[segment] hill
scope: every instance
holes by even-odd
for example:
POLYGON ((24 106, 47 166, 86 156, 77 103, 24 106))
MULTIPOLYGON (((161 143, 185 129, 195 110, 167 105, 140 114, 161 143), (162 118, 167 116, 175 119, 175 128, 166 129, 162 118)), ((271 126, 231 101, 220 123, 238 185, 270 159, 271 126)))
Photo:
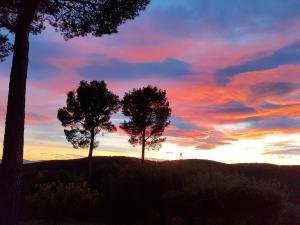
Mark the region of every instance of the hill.
POLYGON ((88 178, 87 173, 88 159, 62 160, 38 162, 24 165, 23 207, 22 218, 26 225, 41 220, 43 224, 57 224, 61 222, 68 224, 88 224, 92 223, 112 225, 199 225, 300 225, 300 166, 282 166, 267 164, 227 164, 206 160, 194 160, 162 161, 158 162, 146 161, 142 167, 139 159, 123 157, 93 157, 93 173, 88 178))
MULTIPOLYGON (((300 204, 300 165, 291 166, 285 165, 261 164, 256 163, 238 164, 228 164, 206 160, 190 159, 188 160, 164 161, 155 162, 153 161, 146 161, 146 165, 158 165, 172 169, 180 174, 183 171, 192 174, 210 171, 220 171, 235 174, 237 173, 253 179, 258 179, 278 182, 289 189, 292 201, 300 204)), ((86 175, 87 158, 81 158, 83 159, 65 160, 55 160, 24 164, 24 171, 25 179, 40 171, 47 171, 52 172, 65 171, 77 175, 86 175)), ((140 159, 125 157, 93 157, 93 169, 101 174, 105 173, 109 173, 112 171, 126 168, 135 167, 140 165, 140 159)))

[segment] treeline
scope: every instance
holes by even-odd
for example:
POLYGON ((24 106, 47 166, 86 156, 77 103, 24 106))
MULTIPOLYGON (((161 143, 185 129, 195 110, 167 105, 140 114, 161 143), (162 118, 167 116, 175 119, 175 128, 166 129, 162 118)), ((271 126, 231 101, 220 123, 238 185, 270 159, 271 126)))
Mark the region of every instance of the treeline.
POLYGON ((111 121, 111 116, 119 111, 120 107, 123 114, 128 119, 121 123, 120 128, 126 132, 129 136, 129 142, 133 145, 142 145, 142 164, 144 161, 146 148, 152 149, 159 148, 161 144, 167 138, 161 137, 165 129, 170 123, 169 119, 171 115, 171 109, 166 95, 166 91, 150 85, 139 89, 134 89, 128 92, 126 92, 122 100, 115 94, 108 90, 106 83, 103 81, 94 81, 89 82, 85 81, 81 81, 79 86, 76 91, 71 91, 67 94, 66 107, 60 108, 58 111, 57 117, 65 128, 64 132, 68 142, 72 144, 74 148, 84 148, 89 147, 89 155, 88 174, 91 175, 92 165, 92 158, 93 150, 98 144, 96 138, 98 134, 103 134, 107 132, 116 132, 116 127, 111 121))
POLYGON ((277 181, 250 177, 237 172, 230 172, 224 168, 203 164, 200 168, 197 164, 179 162, 169 163, 148 163, 143 166, 136 163, 122 167, 114 164, 113 159, 111 165, 96 170, 90 178, 86 179, 83 175, 62 171, 51 172, 45 171, 35 173, 26 179, 24 192, 23 221, 41 220, 50 224, 71 223, 75 221, 84 224, 88 222, 92 223, 112 225, 151 225, 155 224, 160 225, 300 225, 300 214, 299 207, 291 202, 289 190, 277 181))

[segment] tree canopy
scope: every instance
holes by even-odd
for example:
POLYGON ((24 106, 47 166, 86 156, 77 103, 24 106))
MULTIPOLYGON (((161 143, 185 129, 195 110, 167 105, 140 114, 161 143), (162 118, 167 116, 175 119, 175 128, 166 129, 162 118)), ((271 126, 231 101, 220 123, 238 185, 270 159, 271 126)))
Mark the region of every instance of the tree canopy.
POLYGON ((67 140, 72 144, 74 148, 85 148, 90 146, 89 160, 91 160, 93 150, 97 145, 96 139, 97 134, 105 132, 112 132, 116 131, 116 127, 110 122, 111 115, 119 110, 120 106, 118 96, 109 91, 104 81, 92 81, 89 83, 85 81, 81 81, 79 86, 76 91, 70 91, 67 95, 67 106, 59 109, 57 116, 63 126, 69 128, 64 130, 67 140))
MULTIPOLYGON (((17 29, 18 19, 23 11, 30 6, 29 2, 36 2, 38 7, 32 20, 29 27, 29 31, 33 34, 39 34, 46 26, 48 24, 52 26, 63 35, 65 39, 68 39, 79 36, 85 36, 89 34, 96 36, 101 36, 105 34, 109 34, 116 33, 119 25, 138 16, 140 11, 144 10, 150 1, 151 0, 28 0, 24 1, 20 0, 0 0, 0 28, 4 28, 10 32, 15 33, 17 29)), ((1 46, 8 42, 0 42, 1 46)))
POLYGON ((161 90, 156 87, 150 86, 138 89, 134 89, 131 91, 126 93, 121 103, 122 105, 122 113, 130 119, 122 123, 120 127, 130 136, 129 142, 133 145, 142 145, 142 162, 144 159, 144 153, 145 147, 150 149, 154 149, 159 148, 162 142, 167 138, 161 137, 165 129, 170 123, 169 119, 171 115, 171 109, 169 103, 167 99, 165 90, 161 90))
POLYGON ((66 40, 69 39, 80 36, 85 36, 89 34, 100 37, 99 36, 106 34, 118 33, 117 29, 119 25, 138 16, 140 11, 144 10, 147 5, 149 4, 150 0, 28 0, 24 1, 20 0, 0 0, 0 61, 3 61, 12 52, 13 47, 6 35, 2 34, 4 30, 15 34, 19 25, 29 25, 29 32, 35 35, 40 34, 47 24, 52 26, 63 35, 66 40), (26 18, 29 20, 27 24, 25 19, 27 12, 30 7, 34 8, 37 3, 38 6, 36 10, 35 10, 33 18, 26 18))
POLYGON ((0 63, 2 60, 3 62, 5 58, 9 55, 12 50, 12 45, 10 44, 8 39, 7 36, 1 35, 0 33, 0 63))
POLYGON ((70 91, 67 95, 67 106, 59 109, 57 116, 63 126, 71 129, 65 129, 65 134, 68 141, 71 142, 74 148, 84 148, 90 145, 90 138, 92 133, 96 135, 103 131, 110 132, 116 131, 116 127, 110 122, 111 116, 113 113, 117 112, 120 107, 119 104, 119 97, 108 90, 104 81, 92 81, 89 83, 85 81, 81 81, 79 86, 76 91, 70 91))

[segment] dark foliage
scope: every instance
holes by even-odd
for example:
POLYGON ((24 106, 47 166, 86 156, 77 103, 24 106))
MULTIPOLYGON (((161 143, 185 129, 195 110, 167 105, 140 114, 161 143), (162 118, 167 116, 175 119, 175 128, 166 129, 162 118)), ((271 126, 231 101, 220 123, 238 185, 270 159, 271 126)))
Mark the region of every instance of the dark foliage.
POLYGON ((99 133, 110 132, 115 132, 116 128, 110 121, 112 114, 117 112, 120 107, 118 96, 109 91, 104 81, 92 81, 89 83, 85 81, 81 81, 79 86, 76 91, 70 91, 67 95, 67 106, 59 109, 58 112, 57 117, 61 122, 63 126, 69 128, 64 130, 68 142, 72 143, 74 148, 84 148, 90 146, 89 158, 93 157, 92 156, 93 149, 97 146, 96 137, 99 133))
POLYGON ((118 96, 109 91, 104 81, 93 81, 89 83, 85 81, 81 81, 79 86, 76 91, 70 91, 67 95, 67 106, 59 109, 57 116, 64 127, 69 127, 71 130, 65 130, 67 140, 73 144, 74 148, 83 148, 89 146, 91 141, 90 138, 93 133, 95 136, 101 132, 112 132, 116 131, 116 127, 110 122, 110 118, 113 113, 117 112, 120 107, 118 96))
MULTIPOLYGON (((124 23, 128 20, 132 20, 149 4, 150 0, 86 0, 82 1, 72 0, 30 0, 27 2, 34 2, 34 4, 26 4, 26 1, 18 0, 0 0, 0 29, 3 28, 12 33, 16 33, 18 29, 18 20, 24 19, 23 17, 26 12, 30 10, 29 7, 37 7, 33 9, 34 15, 30 18, 28 30, 31 33, 35 35, 41 33, 44 28, 45 30, 45 24, 49 24, 52 26, 63 35, 65 39, 68 39, 80 36, 85 36, 89 34, 96 36, 101 36, 107 34, 118 33, 117 29, 119 25, 124 23)), ((12 45, 6 37, 0 34, 0 60, 4 60, 12 50, 12 45)))
POLYGON ((96 213, 95 210, 99 196, 98 192, 94 190, 93 191, 88 187, 86 182, 69 183, 65 184, 59 181, 55 181, 44 184, 37 185, 37 191, 34 193, 27 196, 25 200, 26 204, 25 207, 31 210, 27 211, 32 215, 30 216, 39 219, 44 219, 52 222, 55 224, 59 221, 65 218, 71 218, 74 220, 78 220, 82 219, 82 214, 85 217, 91 216, 91 215, 96 213))
POLYGON ((5 58, 9 55, 12 50, 12 46, 9 42, 7 36, 1 35, 0 33, 0 63, 2 60, 3 62, 5 58))
MULTIPOLYGON (((85 0, 81 1, 73 0, 29 0, 32 2, 37 2, 37 8, 30 24, 29 31, 33 34, 38 34, 45 28, 45 24, 50 24, 67 39, 73 38, 79 36, 85 36, 89 34, 96 36, 101 36, 105 34, 109 34, 116 33, 119 25, 138 16, 140 11, 144 10, 150 1, 151 0, 85 0)), ((0 0, 0 28, 4 28, 11 32, 16 32, 19 18, 22 10, 28 10, 24 8, 31 6, 29 4, 24 6, 24 1, 20 0, 0 0)))
POLYGON ((122 111, 125 116, 129 117, 129 121, 124 121, 120 126, 130 137, 129 142, 133 145, 142 145, 142 162, 144 159, 144 153, 145 147, 152 149, 160 148, 160 144, 166 139, 161 137, 165 129, 170 123, 169 119, 171 115, 171 109, 168 101, 166 95, 166 91, 156 88, 158 87, 148 86, 140 89, 134 89, 130 92, 126 93, 121 103, 122 105, 122 111))
POLYGON ((247 166, 239 165, 234 166, 206 161, 184 161, 156 163, 147 161, 142 169, 137 160, 122 158, 94 158, 98 160, 96 171, 87 184, 79 174, 75 175, 70 169, 73 167, 80 171, 80 164, 82 160, 75 160, 69 164, 68 172, 56 172, 59 164, 63 165, 64 161, 59 162, 32 164, 27 166, 25 183, 27 187, 24 193, 26 200, 25 208, 23 212, 23 220, 43 219, 50 222, 55 218, 59 221, 81 221, 117 225, 137 225, 141 224, 150 225, 175 225, 179 224, 196 225, 298 225, 300 221, 299 214, 299 205, 292 203, 292 198, 299 189, 294 189, 295 186, 285 187, 299 178, 299 167, 294 169, 296 178, 287 167, 272 167, 275 173, 281 171, 282 175, 277 179, 284 182, 282 184, 267 175, 268 167, 262 166, 259 174, 249 176, 247 166), (37 172, 47 167, 48 171, 43 173, 37 172), (284 179, 292 179, 286 184, 284 179), (59 208, 64 213, 56 213, 59 208), (82 208, 85 204, 89 210, 82 208), (48 194, 44 194, 46 189, 48 194), (266 175, 263 179, 262 174, 266 175))

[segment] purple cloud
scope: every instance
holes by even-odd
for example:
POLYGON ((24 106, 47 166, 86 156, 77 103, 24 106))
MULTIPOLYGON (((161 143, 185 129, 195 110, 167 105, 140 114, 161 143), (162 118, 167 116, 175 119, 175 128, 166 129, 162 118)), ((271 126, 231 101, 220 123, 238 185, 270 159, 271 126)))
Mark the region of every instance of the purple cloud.
POLYGON ((191 73, 189 69, 189 64, 179 60, 170 58, 160 62, 136 63, 132 63, 116 59, 107 59, 105 58, 101 61, 95 62, 79 70, 79 73, 85 77, 91 79, 97 79, 122 80, 142 79, 148 77, 157 77, 169 79, 172 78, 179 78, 191 73))
POLYGON ((296 43, 289 46, 279 49, 271 54, 264 56, 257 56, 256 58, 238 65, 235 65, 222 69, 216 71, 215 78, 218 84, 225 85, 230 82, 231 78, 241 73, 256 71, 261 71, 266 70, 273 69, 282 65, 291 64, 295 64, 300 62, 300 43, 296 43))

